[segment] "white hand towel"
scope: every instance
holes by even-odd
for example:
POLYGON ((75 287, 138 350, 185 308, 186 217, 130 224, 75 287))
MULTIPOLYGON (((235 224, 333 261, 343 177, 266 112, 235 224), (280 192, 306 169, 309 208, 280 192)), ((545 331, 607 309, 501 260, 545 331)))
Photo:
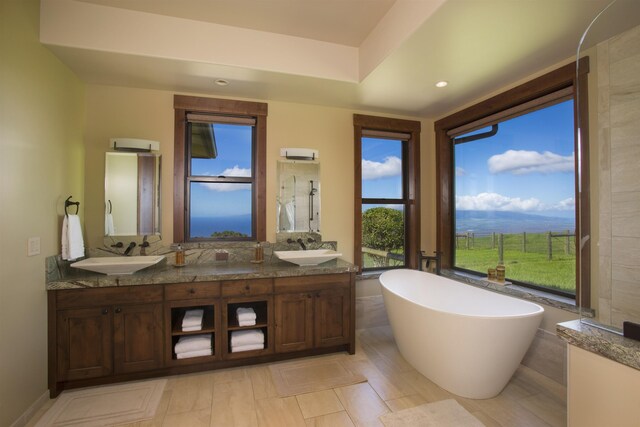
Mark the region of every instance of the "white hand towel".
POLYGON ((254 319, 252 320, 240 320, 238 321, 238 325, 242 327, 248 326, 252 326, 256 325, 256 320, 254 319))
POLYGON ((185 327, 202 326, 202 320, 204 311, 205 310, 201 309, 186 310, 182 323, 183 331, 185 327))
POLYGON ((257 344, 252 344, 237 346, 232 346, 231 351, 232 353, 246 351, 262 349, 264 349, 264 345, 263 343, 259 343, 257 344))
POLYGON ((65 215, 63 222, 61 239, 62 253, 62 258, 65 260, 73 260, 84 257, 85 253, 81 225, 78 215, 65 215))
POLYGON ((250 308, 239 307, 236 311, 236 316, 238 321, 255 320, 256 318, 256 314, 253 308, 248 307, 250 308))
POLYGON ((113 236, 115 233, 115 231, 113 219, 113 215, 108 213, 109 214, 105 214, 105 235, 109 236, 113 236))
POLYGON ((182 353, 211 348, 211 334, 199 334, 197 335, 181 336, 177 343, 176 343, 174 351, 177 353, 182 353))
POLYGON ((208 349, 198 350, 194 351, 179 353, 176 354, 177 359, 184 359, 194 357, 208 356, 212 355, 212 349, 210 348, 208 349))
POLYGON ((202 325, 195 325, 197 326, 193 326, 183 327, 182 330, 183 332, 187 332, 198 331, 202 330, 202 325))
POLYGON ((244 330, 232 331, 231 336, 231 347, 236 346, 253 344, 264 343, 264 334, 262 330, 258 329, 250 329, 244 330))

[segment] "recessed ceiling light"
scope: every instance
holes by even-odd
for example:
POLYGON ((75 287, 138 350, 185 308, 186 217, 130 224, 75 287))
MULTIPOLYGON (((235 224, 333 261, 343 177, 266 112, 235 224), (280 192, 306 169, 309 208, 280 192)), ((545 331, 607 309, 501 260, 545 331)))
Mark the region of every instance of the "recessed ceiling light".
POLYGON ((449 84, 448 83, 447 81, 440 81, 435 84, 436 87, 441 88, 445 87, 449 84))
POLYGON ((229 83, 230 82, 224 79, 216 79, 214 83, 220 86, 227 86, 229 83))

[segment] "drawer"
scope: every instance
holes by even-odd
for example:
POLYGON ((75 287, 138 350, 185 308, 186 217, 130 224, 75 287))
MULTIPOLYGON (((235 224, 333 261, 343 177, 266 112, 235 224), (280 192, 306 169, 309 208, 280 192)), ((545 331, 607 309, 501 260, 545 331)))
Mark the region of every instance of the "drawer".
POLYGON ((104 306, 108 305, 147 302, 161 302, 163 298, 163 287, 159 285, 144 285, 140 286, 113 287, 105 288, 93 288, 56 291, 56 303, 58 309, 104 306))
POLYGON ((270 294, 273 292, 273 283, 272 279, 255 279, 251 280, 222 281, 222 297, 245 296, 252 296, 270 294))
POLYGON ((300 276, 277 278, 275 280, 275 290, 278 294, 292 292, 305 292, 324 289, 347 288, 351 285, 351 278, 350 274, 328 274, 326 275, 300 276))
POLYGON ((201 282, 199 283, 186 283, 165 285, 165 296, 166 300, 177 300, 192 299, 218 297, 220 294, 220 284, 217 282, 201 282))

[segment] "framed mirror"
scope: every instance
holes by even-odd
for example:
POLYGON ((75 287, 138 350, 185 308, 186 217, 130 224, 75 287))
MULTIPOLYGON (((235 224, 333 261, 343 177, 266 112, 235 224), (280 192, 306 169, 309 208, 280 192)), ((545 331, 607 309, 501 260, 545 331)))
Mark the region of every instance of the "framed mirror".
POLYGON ((279 160, 277 166, 277 176, 278 188, 276 206, 277 232, 320 232, 320 164, 316 161, 279 160))
POLYGON ((161 155, 151 153, 107 152, 106 156, 105 171, 105 236, 160 235, 160 187, 161 155))

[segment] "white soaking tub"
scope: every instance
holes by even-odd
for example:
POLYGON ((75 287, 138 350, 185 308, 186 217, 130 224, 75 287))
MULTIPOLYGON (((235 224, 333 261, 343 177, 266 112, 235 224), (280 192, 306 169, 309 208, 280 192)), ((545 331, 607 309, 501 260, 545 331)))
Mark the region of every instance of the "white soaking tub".
POLYGON ((485 399, 494 397, 501 392, 516 370, 532 341, 543 317, 544 309, 536 304, 479 288, 429 273, 415 270, 398 269, 385 272, 380 276, 385 304, 395 338, 401 354, 417 370, 439 386, 459 396, 475 399, 485 399))

